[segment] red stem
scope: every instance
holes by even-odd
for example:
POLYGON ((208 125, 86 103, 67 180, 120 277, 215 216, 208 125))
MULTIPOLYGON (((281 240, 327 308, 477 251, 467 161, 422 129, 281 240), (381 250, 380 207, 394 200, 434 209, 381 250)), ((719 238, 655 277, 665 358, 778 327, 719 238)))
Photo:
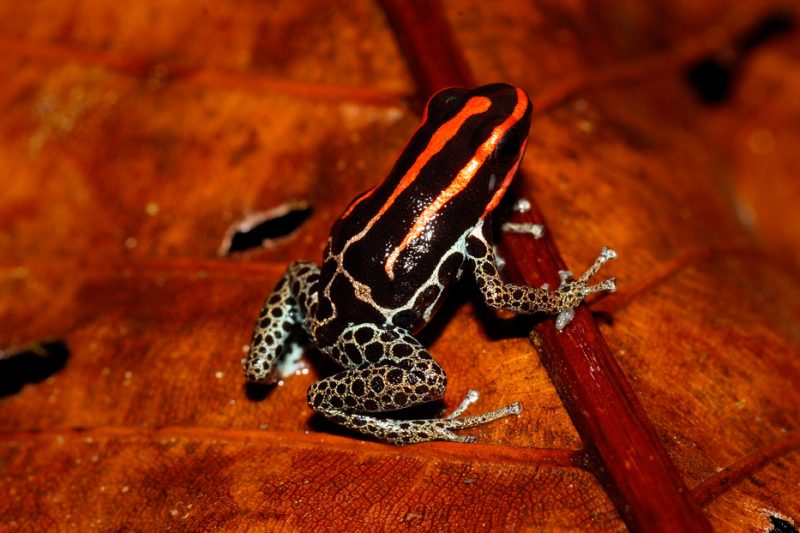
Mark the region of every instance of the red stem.
MULTIPOLYGON (((711 531, 711 525, 679 474, 586 307, 582 306, 571 323, 562 334, 556 331, 552 320, 540 322, 532 334, 532 340, 593 460, 589 467, 606 489, 627 525, 635 531, 711 531)), ((380 0, 381 4, 396 35, 418 87, 421 102, 438 89, 451 85, 471 86, 475 83, 455 42, 438 1, 426 0, 380 0)), ((552 286, 558 286, 558 270, 566 268, 554 241, 548 234, 535 242, 531 237, 509 236, 509 249, 505 252, 508 273, 535 287, 547 282, 552 286)), ((532 208, 523 218, 525 222, 543 223, 543 217, 535 202, 532 208)), ((530 193, 522 194, 531 201, 530 193)))
POLYGON ((472 86, 476 85, 470 69, 457 44, 438 1, 418 0, 380 0, 381 6, 395 35, 417 88, 418 108, 421 111, 426 101, 434 92, 449 86, 472 86))

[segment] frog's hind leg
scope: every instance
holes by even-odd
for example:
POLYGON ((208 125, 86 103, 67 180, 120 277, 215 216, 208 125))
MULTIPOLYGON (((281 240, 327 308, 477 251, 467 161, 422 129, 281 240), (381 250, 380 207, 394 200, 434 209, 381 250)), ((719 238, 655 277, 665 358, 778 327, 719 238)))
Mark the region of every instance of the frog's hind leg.
POLYGON ((291 264, 264 304, 254 331, 248 355, 243 361, 245 377, 252 382, 269 384, 277 382, 281 374, 281 362, 292 357, 300 348, 293 345, 290 337, 300 324, 308 333, 310 320, 317 305, 317 292, 319 276, 319 266, 310 262, 300 261, 291 264))
POLYGON ((453 414, 444 419, 402 420, 383 418, 364 413, 377 413, 397 410, 441 398, 446 388, 446 376, 442 369, 420 343, 405 330, 391 326, 364 324, 347 327, 335 345, 327 350, 330 356, 349 369, 312 384, 308 392, 308 402, 313 409, 336 423, 381 440, 396 444, 404 444, 436 440, 472 442, 474 437, 455 434, 453 430, 477 426, 508 415, 520 413, 519 403, 480 415, 465 417, 457 417, 478 397, 472 392, 453 414))

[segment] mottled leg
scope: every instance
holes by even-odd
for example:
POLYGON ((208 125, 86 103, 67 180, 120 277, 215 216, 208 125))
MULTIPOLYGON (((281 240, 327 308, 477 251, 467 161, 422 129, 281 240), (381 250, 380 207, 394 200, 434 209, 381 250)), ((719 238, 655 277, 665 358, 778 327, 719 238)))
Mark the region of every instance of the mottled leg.
POLYGON ((461 405, 451 417, 441 419, 403 420, 386 419, 366 414, 397 410, 441 398, 446 386, 446 377, 442 369, 419 342, 406 331, 396 327, 365 324, 348 327, 334 346, 326 350, 329 355, 348 369, 313 384, 308 390, 308 402, 312 408, 334 422, 359 432, 393 444, 404 444, 435 440, 445 440, 459 442, 473 442, 475 437, 456 435, 453 430, 469 428, 521 411, 518 403, 477 416, 456 418, 476 398, 472 393, 468 397, 468 403, 461 405))
POLYGON ((310 321, 317 304, 317 289, 319 277, 319 267, 312 262, 296 262, 291 264, 264 304, 254 331, 249 352, 243 363, 245 378, 252 382, 270 384, 276 382, 280 375, 279 364, 291 349, 290 342, 290 335, 300 324, 308 333, 310 321))
POLYGON ((546 287, 538 288, 504 282, 496 265, 495 254, 482 224, 469 237, 467 243, 467 254, 472 266, 476 280, 487 304, 494 308, 510 310, 526 314, 541 312, 558 315, 556 326, 560 331, 568 324, 574 314, 574 310, 588 294, 603 291, 614 291, 616 287, 614 278, 589 286, 588 281, 600 268, 604 263, 616 257, 616 253, 611 248, 603 248, 597 260, 585 273, 573 281, 571 273, 564 271, 560 273, 562 282, 558 290, 550 290, 546 287))

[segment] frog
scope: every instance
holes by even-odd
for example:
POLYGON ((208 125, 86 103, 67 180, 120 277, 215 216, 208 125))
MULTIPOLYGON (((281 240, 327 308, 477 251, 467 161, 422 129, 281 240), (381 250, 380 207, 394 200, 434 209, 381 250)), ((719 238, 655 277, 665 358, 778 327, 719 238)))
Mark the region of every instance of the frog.
POLYGON ((594 264, 578 279, 562 271, 562 285, 554 290, 506 282, 502 278, 494 245, 491 217, 512 182, 527 147, 532 108, 531 100, 523 89, 506 83, 494 83, 471 89, 451 86, 434 94, 426 104, 421 122, 411 136, 385 180, 354 198, 335 222, 326 243, 321 266, 311 261, 296 261, 289 266, 262 307, 243 366, 247 381, 272 385, 280 379, 279 365, 298 347, 293 339, 298 332, 313 346, 343 369, 310 385, 306 399, 311 409, 334 423, 378 441, 399 445, 438 440, 463 443, 474 442, 477 438, 457 432, 522 412, 519 401, 478 415, 461 416, 479 396, 473 389, 450 415, 439 418, 405 420, 386 414, 443 398, 448 380, 442 367, 415 336, 430 322, 449 290, 467 271, 472 275, 487 306, 523 314, 545 313, 558 316, 557 327, 563 330, 586 295, 616 289, 614 277, 591 286, 588 281, 616 252, 604 247, 594 264))

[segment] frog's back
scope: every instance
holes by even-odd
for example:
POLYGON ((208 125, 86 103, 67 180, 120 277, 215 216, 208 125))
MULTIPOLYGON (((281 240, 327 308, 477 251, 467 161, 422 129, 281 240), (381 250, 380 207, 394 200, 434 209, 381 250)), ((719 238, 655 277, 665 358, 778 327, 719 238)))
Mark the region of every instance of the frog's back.
MULTIPOLYGON (((443 91, 433 97, 426 108, 424 118, 386 179, 374 188, 355 199, 334 225, 321 276, 322 288, 335 284, 381 311, 380 316, 401 309, 417 308, 411 315, 430 314, 449 283, 458 278, 464 258, 465 238, 492 209, 488 206, 502 195, 519 159, 520 144, 526 138, 529 122, 529 102, 525 94, 510 85, 496 84, 472 90, 454 88, 443 91), (497 137, 506 135, 513 126, 516 144, 513 165, 496 157, 497 137), (424 313, 418 310, 423 303, 426 307, 424 313)), ((430 317, 404 315, 399 321, 409 328, 430 317)), ((333 290, 329 296, 336 300, 338 291, 333 290)))

